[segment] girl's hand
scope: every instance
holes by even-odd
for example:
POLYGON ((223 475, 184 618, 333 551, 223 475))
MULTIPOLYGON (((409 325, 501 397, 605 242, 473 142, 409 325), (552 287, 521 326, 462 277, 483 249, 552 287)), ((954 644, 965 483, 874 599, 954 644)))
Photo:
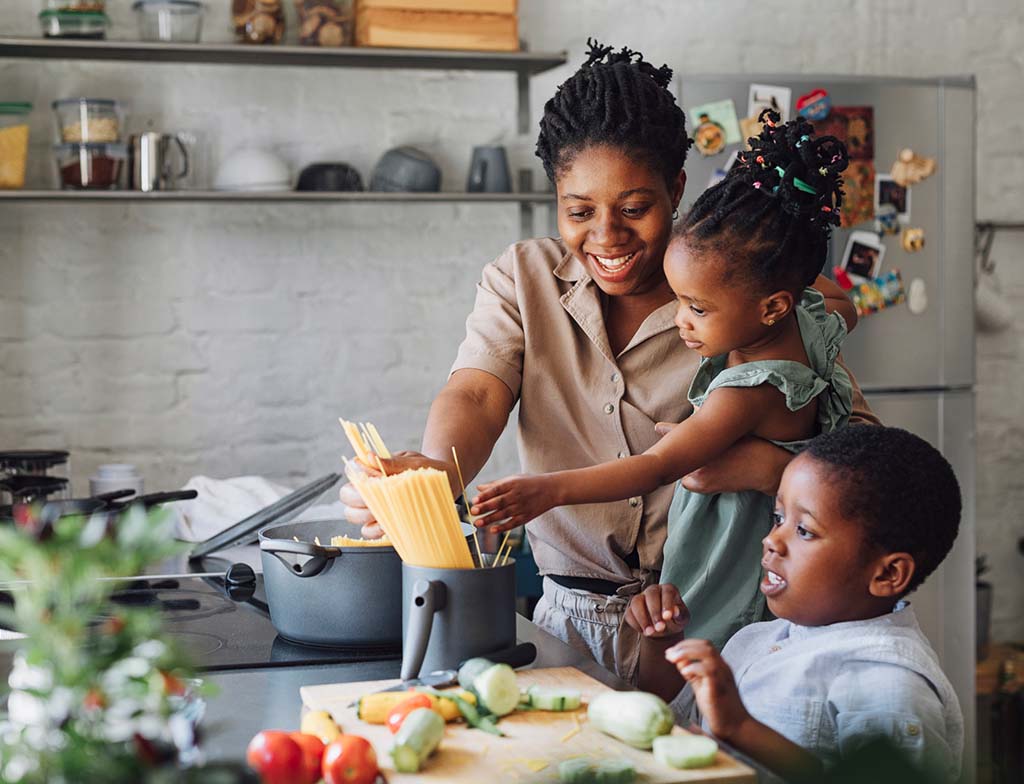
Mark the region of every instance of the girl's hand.
POLYGON ((478 485, 478 494, 473 500, 470 512, 475 517, 482 517, 473 523, 478 527, 488 527, 491 532, 503 532, 527 523, 541 514, 559 504, 551 478, 542 474, 516 476, 478 485))
POLYGON ((740 698, 731 669, 711 643, 705 640, 683 640, 667 650, 665 654, 666 659, 674 664, 683 678, 691 684, 698 706, 712 733, 722 739, 727 741, 736 736, 745 723, 752 720, 740 698))
POLYGON ((651 585, 641 593, 632 597, 626 611, 625 620, 633 629, 647 637, 657 638, 668 637, 680 634, 689 619, 689 611, 683 602, 676 586, 669 584, 651 585))

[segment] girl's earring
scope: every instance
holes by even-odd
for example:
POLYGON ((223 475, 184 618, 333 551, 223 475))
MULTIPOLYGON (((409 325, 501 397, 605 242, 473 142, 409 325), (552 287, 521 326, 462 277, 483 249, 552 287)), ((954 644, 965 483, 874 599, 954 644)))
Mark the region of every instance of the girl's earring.
POLYGON ((679 213, 678 209, 675 209, 672 214, 672 217, 673 221, 678 220, 679 218, 679 213))
POLYGON ((773 318, 768 320, 768 326, 773 326, 775 323, 775 319, 773 318))

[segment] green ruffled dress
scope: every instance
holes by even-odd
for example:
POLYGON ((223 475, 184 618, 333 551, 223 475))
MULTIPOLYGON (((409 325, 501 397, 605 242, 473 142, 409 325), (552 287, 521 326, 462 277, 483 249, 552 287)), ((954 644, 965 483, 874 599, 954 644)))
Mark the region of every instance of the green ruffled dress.
MULTIPOLYGON (((741 627, 766 618, 765 597, 760 592, 762 541, 771 528, 774 498, 755 491, 706 495, 690 492, 677 483, 668 518, 668 531, 661 582, 675 584, 692 616, 685 630, 686 638, 711 640, 719 649, 741 627)), ((847 332, 845 322, 838 313, 826 314, 823 294, 813 289, 806 289, 795 312, 810 366, 790 360, 763 360, 726 368, 726 355, 704 359, 694 378, 687 397, 698 408, 712 391, 721 387, 753 387, 768 383, 784 393, 788 410, 796 411, 818 400, 817 431, 822 434, 846 425, 852 408, 852 387, 848 373, 835 361, 847 332)), ((796 453, 802 450, 810 439, 774 444, 796 453)))

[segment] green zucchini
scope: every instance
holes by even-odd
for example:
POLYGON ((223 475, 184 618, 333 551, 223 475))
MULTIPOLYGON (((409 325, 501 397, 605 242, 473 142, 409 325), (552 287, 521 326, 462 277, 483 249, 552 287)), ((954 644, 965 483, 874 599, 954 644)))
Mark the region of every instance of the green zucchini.
POLYGON ((460 686, 464 689, 472 691, 475 679, 486 670, 493 666, 494 662, 482 657, 470 659, 463 663, 458 672, 458 681, 460 686))
POLYGON ((559 781, 563 784, 632 784, 636 778, 636 771, 632 762, 625 759, 604 760, 596 762, 583 758, 564 761, 558 767, 559 781))
POLYGON ((538 710, 557 711, 570 711, 579 708, 582 702, 580 690, 550 688, 534 685, 527 690, 527 707, 538 710))
POLYGON ((477 695, 479 703, 488 711, 498 717, 503 716, 515 710, 520 700, 520 691, 514 670, 508 664, 494 664, 476 676, 472 684, 471 691, 477 695))
POLYGON ((714 764, 718 748, 718 744, 710 738, 698 735, 666 735, 653 739, 653 754, 659 762, 670 767, 683 769, 705 767, 714 764))
POLYGON ((655 695, 641 691, 623 692, 603 692, 591 701, 588 708, 588 717, 591 724, 601 731, 637 748, 650 749, 655 738, 669 733, 674 725, 674 718, 667 704, 655 695))
POLYGON ((437 748, 443 736, 445 723, 439 714, 430 708, 418 708, 407 715, 395 736, 395 745, 390 752, 397 771, 407 773, 418 772, 423 763, 437 748))

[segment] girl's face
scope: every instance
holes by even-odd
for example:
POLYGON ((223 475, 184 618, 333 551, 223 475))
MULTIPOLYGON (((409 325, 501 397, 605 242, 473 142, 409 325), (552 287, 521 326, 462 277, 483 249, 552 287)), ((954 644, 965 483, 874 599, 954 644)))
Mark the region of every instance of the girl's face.
POLYGON ((815 626, 872 617, 878 614, 880 600, 869 590, 881 556, 865 543, 862 525, 843 516, 839 502, 841 490, 814 459, 805 454, 793 459, 784 473, 776 500, 773 528, 763 541, 762 567, 765 571, 760 587, 773 614, 800 625, 815 626))
POLYGON ((737 279, 726 281, 723 273, 724 265, 712 253, 696 254, 684 242, 677 240, 672 242, 666 253, 664 266, 667 279, 678 300, 678 307, 675 323, 684 342, 705 357, 721 355, 736 349, 752 345, 764 336, 766 327, 763 320, 763 300, 750 292, 750 287, 737 279))
POLYGON ((578 153, 570 165, 557 179, 556 184, 559 233, 571 252, 582 262, 597 285, 606 295, 619 296, 647 293, 664 284, 663 260, 671 231, 672 215, 680 200, 686 176, 681 171, 671 193, 662 176, 634 160, 617 148, 600 145, 586 148, 578 153))

